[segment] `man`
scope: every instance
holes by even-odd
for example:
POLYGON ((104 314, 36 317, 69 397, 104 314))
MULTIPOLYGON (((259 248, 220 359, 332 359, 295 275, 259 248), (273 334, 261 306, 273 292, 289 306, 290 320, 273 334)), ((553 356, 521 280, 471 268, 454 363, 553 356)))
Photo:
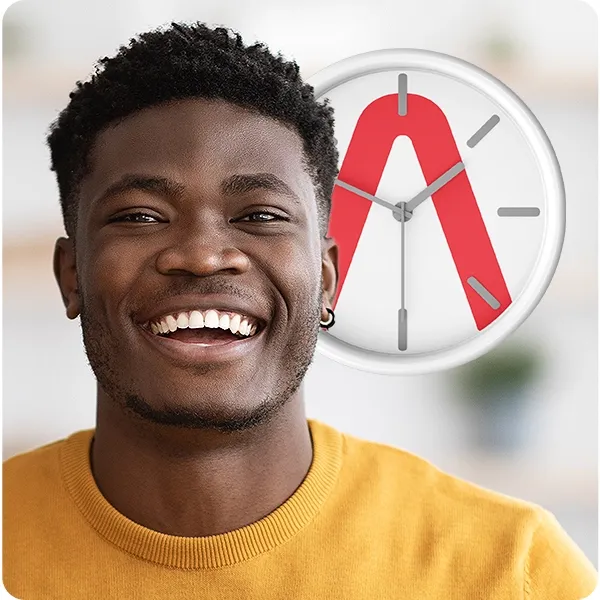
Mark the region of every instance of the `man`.
POLYGON ((332 326, 337 273, 337 245, 327 235, 330 197, 338 163, 331 107, 315 101, 311 88, 302 82, 297 66, 258 44, 248 47, 230 30, 177 24, 139 36, 110 59, 104 58, 89 82, 79 83, 48 137, 68 237, 57 240, 53 266, 69 319, 80 317, 86 352, 97 382, 97 426, 4 462, 4 585, 14 597, 27 599, 255 599, 550 600, 574 600, 589 595, 596 583, 595 570, 550 514, 542 508, 493 493, 444 474, 426 462, 399 449, 358 439, 305 416, 301 383, 312 360, 319 328, 332 326))

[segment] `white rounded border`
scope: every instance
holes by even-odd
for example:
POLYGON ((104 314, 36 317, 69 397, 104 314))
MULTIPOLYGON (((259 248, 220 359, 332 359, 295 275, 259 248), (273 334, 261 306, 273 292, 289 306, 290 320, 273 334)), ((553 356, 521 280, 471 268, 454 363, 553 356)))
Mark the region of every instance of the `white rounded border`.
POLYGON ((471 339, 457 346, 436 352, 405 356, 381 353, 359 348, 336 338, 326 331, 320 330, 316 349, 324 355, 340 363, 357 369, 385 375, 416 375, 449 369, 471 361, 491 350, 519 327, 537 306, 553 278, 562 250, 566 225, 565 189, 559 164, 550 141, 538 120, 517 95, 500 81, 483 70, 467 62, 445 54, 425 50, 409 49, 386 49, 359 54, 337 62, 316 73, 306 82, 314 88, 315 97, 320 100, 332 89, 359 76, 389 70, 412 70, 428 71, 452 77, 487 95, 511 116, 530 144, 540 167, 546 194, 546 222, 540 255, 525 288, 515 302, 491 325, 471 339))

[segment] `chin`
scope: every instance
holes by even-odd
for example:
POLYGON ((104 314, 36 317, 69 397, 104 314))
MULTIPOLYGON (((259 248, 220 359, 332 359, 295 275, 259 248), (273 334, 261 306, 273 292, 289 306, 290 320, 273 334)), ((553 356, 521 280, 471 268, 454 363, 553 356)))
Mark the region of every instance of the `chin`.
MULTIPOLYGON (((264 401, 242 404, 239 394, 229 394, 216 397, 211 394, 208 399, 209 391, 196 388, 192 394, 186 393, 177 394, 177 402, 173 401, 173 387, 167 396, 153 394, 149 400, 137 395, 131 395, 126 398, 126 408, 133 412, 139 417, 156 424, 195 429, 216 429, 228 431, 235 431, 252 427, 267 420, 277 411, 282 403, 264 401)), ((255 394, 249 394, 247 399, 259 397, 255 394)))

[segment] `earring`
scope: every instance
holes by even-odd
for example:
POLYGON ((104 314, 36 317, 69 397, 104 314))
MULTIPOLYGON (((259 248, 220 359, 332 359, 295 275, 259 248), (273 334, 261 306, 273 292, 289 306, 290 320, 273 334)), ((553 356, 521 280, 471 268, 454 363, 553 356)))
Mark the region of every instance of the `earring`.
POLYGON ((330 314, 330 319, 326 322, 320 321, 320 324, 322 328, 328 329, 334 325, 335 321, 335 316, 333 310, 327 307, 326 306, 326 311, 330 314))

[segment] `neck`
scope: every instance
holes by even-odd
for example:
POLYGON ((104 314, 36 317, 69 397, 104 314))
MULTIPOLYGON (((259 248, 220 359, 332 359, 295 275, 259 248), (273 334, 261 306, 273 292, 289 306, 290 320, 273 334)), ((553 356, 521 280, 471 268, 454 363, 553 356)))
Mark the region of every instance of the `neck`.
POLYGON ((267 422, 245 431, 228 433, 211 430, 189 430, 151 423, 130 417, 99 389, 97 409, 97 420, 91 454, 92 469, 95 481, 106 500, 119 512, 131 520, 150 529, 171 535, 200 537, 229 532, 262 519, 286 501, 300 485, 308 472, 312 461, 312 445, 300 388, 279 412, 267 422))

